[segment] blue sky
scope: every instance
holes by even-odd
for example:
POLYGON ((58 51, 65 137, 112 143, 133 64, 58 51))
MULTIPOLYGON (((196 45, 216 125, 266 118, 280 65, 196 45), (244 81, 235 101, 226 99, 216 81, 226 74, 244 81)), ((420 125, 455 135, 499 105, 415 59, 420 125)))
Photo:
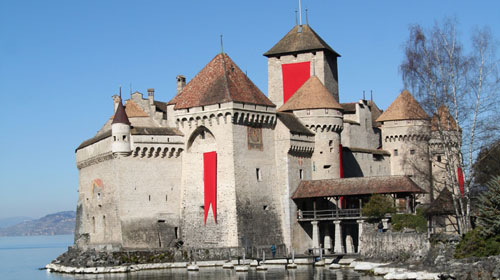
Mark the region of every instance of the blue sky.
MULTIPOLYGON (((141 1, 53 1, 0 0, 0 92, 2 103, 0 114, 0 218, 19 215, 39 217, 52 212, 76 209, 78 178, 74 150, 83 141, 93 136, 112 114, 112 96, 122 84, 127 97, 131 83, 132 90, 146 93, 147 88, 155 88, 157 100, 169 101, 176 92, 175 76, 182 73, 189 80, 220 51, 220 34, 223 34, 224 50, 263 92, 267 94, 267 60, 262 54, 269 49, 294 26, 298 0, 246 1, 229 0, 141 1)), ((466 43, 474 27, 489 26, 494 36, 500 40, 500 1, 432 0, 409 1, 319 0, 302 0, 302 7, 308 9, 309 23, 324 40, 342 56, 339 60, 339 81, 341 102, 358 101, 365 89, 368 97, 371 89, 378 107, 385 109, 403 88, 398 68, 403 56, 402 46, 408 36, 408 25, 416 22, 428 28, 445 17, 457 17, 461 38, 466 43)))

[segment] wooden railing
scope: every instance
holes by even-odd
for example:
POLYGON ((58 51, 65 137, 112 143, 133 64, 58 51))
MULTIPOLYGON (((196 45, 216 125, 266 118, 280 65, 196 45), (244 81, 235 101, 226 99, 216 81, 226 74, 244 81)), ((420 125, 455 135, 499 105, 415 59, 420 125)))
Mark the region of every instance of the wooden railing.
POLYGON ((361 217, 361 209, 342 209, 320 210, 316 210, 304 211, 300 210, 297 212, 299 220, 322 220, 348 218, 352 218, 361 217))

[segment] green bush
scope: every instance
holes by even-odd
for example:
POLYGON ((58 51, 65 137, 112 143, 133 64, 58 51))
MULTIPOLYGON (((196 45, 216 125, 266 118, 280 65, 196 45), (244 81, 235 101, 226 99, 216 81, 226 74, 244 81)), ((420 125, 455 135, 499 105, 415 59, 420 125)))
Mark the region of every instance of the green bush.
POLYGON ((396 214, 392 215, 392 220, 393 230, 398 231, 402 230, 404 228, 414 229, 418 232, 426 232, 427 228, 427 219, 422 214, 422 212, 419 208, 416 215, 410 214, 396 214))
POLYGON ((456 249, 454 257, 460 259, 460 258, 475 257, 483 257, 500 254, 500 235, 493 236, 485 238, 480 227, 476 227, 475 229, 467 233, 462 239, 456 249))
POLYGON ((396 211, 395 206, 394 208, 392 199, 386 196, 378 194, 373 194, 367 204, 363 205, 362 212, 363 215, 372 219, 379 219, 383 218, 386 214, 395 213, 396 211))
POLYGON ((491 179, 488 184, 488 190, 480 196, 478 208, 478 223, 481 228, 481 234, 486 238, 492 237, 500 235, 500 175, 491 179))

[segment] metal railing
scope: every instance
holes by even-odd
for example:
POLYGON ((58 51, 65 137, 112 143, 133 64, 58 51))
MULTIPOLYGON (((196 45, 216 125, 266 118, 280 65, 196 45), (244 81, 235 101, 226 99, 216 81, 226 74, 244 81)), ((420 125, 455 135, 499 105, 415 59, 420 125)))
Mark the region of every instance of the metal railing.
POLYGON ((305 211, 299 210, 297 214, 299 220, 304 219, 310 220, 319 219, 317 220, 324 219, 349 218, 361 217, 361 209, 357 208, 358 209, 341 209, 319 210, 315 210, 305 211))

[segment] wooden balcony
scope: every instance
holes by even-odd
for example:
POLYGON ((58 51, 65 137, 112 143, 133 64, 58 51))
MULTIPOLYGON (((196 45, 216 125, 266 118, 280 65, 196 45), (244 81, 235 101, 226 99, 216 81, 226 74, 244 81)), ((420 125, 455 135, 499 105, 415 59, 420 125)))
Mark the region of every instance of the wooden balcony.
POLYGON ((297 217, 298 221, 306 221, 335 220, 350 220, 362 218, 361 210, 359 207, 354 209, 341 209, 319 210, 315 210, 305 211, 299 210, 297 213, 297 217))

